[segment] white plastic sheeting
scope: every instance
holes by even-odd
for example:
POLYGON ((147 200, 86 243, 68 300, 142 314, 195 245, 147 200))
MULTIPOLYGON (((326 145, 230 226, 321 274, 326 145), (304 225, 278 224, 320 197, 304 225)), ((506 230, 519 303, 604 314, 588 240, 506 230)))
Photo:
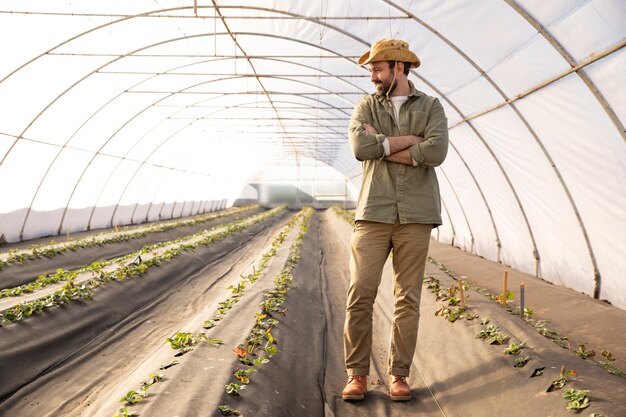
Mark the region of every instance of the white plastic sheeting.
POLYGON ((8 41, 0 43, 0 156, 0 231, 11 241, 88 229, 189 215, 230 205, 250 180, 304 181, 311 160, 336 180, 343 177, 354 196, 360 185, 360 166, 347 147, 347 126, 354 102, 372 90, 367 70, 356 65, 357 58, 379 37, 399 37, 407 40, 424 64, 409 77, 422 91, 440 98, 449 118, 451 146, 448 159, 438 170, 442 193, 444 225, 432 233, 434 237, 485 257, 540 276, 626 308, 626 212, 626 40, 626 2, 619 0, 507 0, 501 1, 439 0, 280 0, 116 1, 4 0, 0 2, 0 38, 8 41))

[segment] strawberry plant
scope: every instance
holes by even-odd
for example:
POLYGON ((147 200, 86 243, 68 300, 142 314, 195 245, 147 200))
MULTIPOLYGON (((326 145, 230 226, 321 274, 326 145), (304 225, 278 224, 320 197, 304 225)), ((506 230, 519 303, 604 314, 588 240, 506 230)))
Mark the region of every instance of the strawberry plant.
POLYGON ((242 383, 246 385, 250 383, 250 379, 249 375, 257 371, 254 369, 245 369, 237 368, 234 373, 235 378, 242 382, 242 383))
POLYGON ((139 391, 130 390, 121 398, 119 402, 125 402, 129 405, 134 405, 144 400, 146 396, 147 395, 145 390, 141 390, 138 392, 139 391))
POLYGON ((223 416, 230 416, 239 415, 241 414, 239 410, 232 409, 232 408, 226 405, 220 405, 222 406, 218 406, 218 410, 220 411, 223 416))
POLYGON ((178 350, 178 353, 174 356, 181 356, 186 353, 192 350, 192 347, 200 341, 207 341, 209 340, 206 334, 200 333, 194 335, 189 332, 178 332, 170 338, 167 338, 166 341, 169 342, 172 349, 178 350))
POLYGON ((590 404, 591 401, 588 396, 590 390, 585 390, 567 389, 563 394, 563 398, 568 401, 567 410, 581 410, 587 408, 590 404))
POLYGON ((527 342, 523 342, 519 344, 512 342, 511 342, 508 348, 504 349, 504 354, 507 355, 518 355, 521 351, 521 349, 525 347, 526 343, 527 342))
POLYGON ((595 351, 593 350, 587 350, 583 344, 579 344, 581 345, 578 345, 577 349, 571 351, 583 359, 587 359, 587 358, 595 356, 595 351))
POLYGON ((137 415, 135 411, 129 411, 125 405, 124 407, 120 408, 116 414, 112 417, 129 417, 137 415))
POLYGON ((573 370, 569 370, 562 366, 559 374, 559 378, 551 382, 550 386, 548 387, 547 392, 551 392, 560 389, 568 383, 572 378, 577 376, 577 373, 573 370))
POLYGON ((516 367, 520 368, 523 367, 529 362, 530 358, 529 356, 525 356, 525 357, 516 358, 513 366, 516 367))
POLYGON ((233 396, 239 396, 240 394, 240 390, 242 390, 246 388, 246 386, 245 385, 241 385, 234 383, 230 383, 224 387, 226 387, 225 391, 228 395, 233 396))

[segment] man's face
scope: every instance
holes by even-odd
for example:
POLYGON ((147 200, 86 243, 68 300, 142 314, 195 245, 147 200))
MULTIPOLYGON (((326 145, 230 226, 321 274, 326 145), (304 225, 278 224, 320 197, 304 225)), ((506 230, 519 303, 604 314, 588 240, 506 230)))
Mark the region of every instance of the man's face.
POLYGON ((393 72, 389 65, 389 63, 385 61, 369 63, 369 68, 371 75, 371 80, 374 84, 378 95, 386 95, 391 86, 390 94, 395 89, 397 85, 397 81, 393 78, 393 72))

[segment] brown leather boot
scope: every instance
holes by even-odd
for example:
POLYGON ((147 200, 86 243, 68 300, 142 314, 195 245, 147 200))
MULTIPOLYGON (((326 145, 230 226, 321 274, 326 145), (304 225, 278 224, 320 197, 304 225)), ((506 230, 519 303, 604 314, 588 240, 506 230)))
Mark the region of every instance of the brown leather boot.
POLYGON ((409 386, 406 382, 406 377, 402 376, 390 375, 389 382, 389 391, 391 400, 396 401, 407 401, 411 399, 412 395, 411 390, 409 386))
POLYGON ((363 400, 367 391, 367 376, 350 376, 348 381, 345 387, 342 392, 342 396, 343 400, 363 400))

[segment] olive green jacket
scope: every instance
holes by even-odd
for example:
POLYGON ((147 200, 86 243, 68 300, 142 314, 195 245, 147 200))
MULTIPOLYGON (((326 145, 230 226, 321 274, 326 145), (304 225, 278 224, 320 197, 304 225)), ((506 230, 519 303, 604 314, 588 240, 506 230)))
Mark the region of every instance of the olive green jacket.
POLYGON ((438 99, 417 90, 409 80, 411 91, 408 99, 400 108, 398 120, 399 126, 395 124, 393 105, 386 97, 374 94, 363 97, 357 104, 352 115, 349 131, 349 142, 356 159, 362 161, 363 177, 354 220, 366 220, 394 224, 398 216, 401 223, 422 223, 431 224, 435 227, 442 224, 439 187, 434 167, 440 165, 446 157, 448 145, 448 128, 447 121, 443 108, 438 99), (397 136, 411 134, 425 138, 424 142, 412 146, 408 149, 417 166, 404 165, 386 161, 383 143, 387 136, 397 136), (363 127, 364 123, 371 124, 379 134, 368 134, 363 127))

